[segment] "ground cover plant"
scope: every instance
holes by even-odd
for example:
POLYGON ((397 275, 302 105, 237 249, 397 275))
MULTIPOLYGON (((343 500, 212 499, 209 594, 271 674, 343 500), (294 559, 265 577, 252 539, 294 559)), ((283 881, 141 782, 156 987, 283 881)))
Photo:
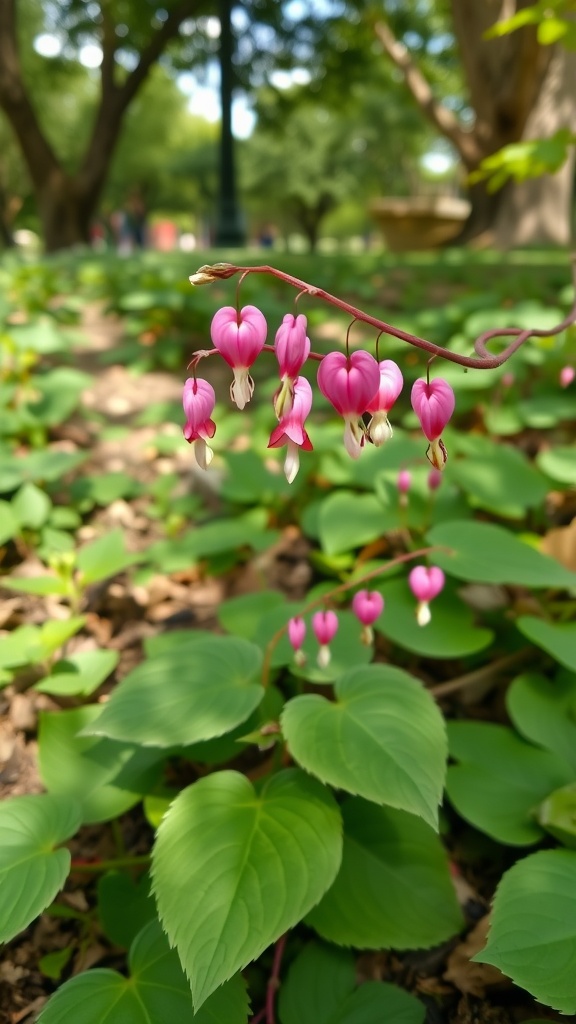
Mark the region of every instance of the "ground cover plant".
POLYGON ((576 352, 571 275, 563 254, 465 255, 457 252, 431 257, 334 257, 311 261, 286 257, 279 272, 241 274, 214 257, 190 286, 183 258, 53 260, 38 264, 6 263, 3 268, 0 494, 1 588, 0 682, 6 718, 1 747, 0 937, 5 943, 2 1021, 165 1021, 359 1024, 363 1021, 535 1021, 576 1013, 574 895, 576 891, 575 738, 574 375, 576 352), (407 345, 404 334, 426 339, 424 346, 407 345))

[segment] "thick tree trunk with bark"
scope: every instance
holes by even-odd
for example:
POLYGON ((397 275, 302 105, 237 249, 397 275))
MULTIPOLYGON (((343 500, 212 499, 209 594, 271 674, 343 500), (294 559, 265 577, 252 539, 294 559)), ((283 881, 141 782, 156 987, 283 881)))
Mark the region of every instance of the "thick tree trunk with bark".
POLYGON ((87 149, 77 174, 72 176, 66 174, 56 154, 43 133, 24 81, 19 53, 16 20, 16 0, 0 0, 0 106, 4 111, 17 139, 33 184, 47 252, 89 242, 90 221, 95 212, 127 109, 148 75, 152 66, 161 55, 169 42, 177 35, 182 21, 196 13, 199 0, 180 0, 170 10, 160 28, 156 29, 143 49, 136 67, 119 84, 115 77, 115 65, 118 40, 109 14, 114 8, 102 5, 102 33, 101 96, 87 149))
MULTIPOLYGON (((560 47, 545 47, 538 44, 535 26, 529 26, 495 39, 484 39, 485 31, 498 20, 530 5, 533 0, 451 0, 453 23, 475 120, 471 128, 464 125, 451 111, 436 100, 428 83, 404 46, 395 38, 387 25, 377 25, 377 33, 387 52, 402 71, 407 85, 420 108, 440 132, 450 140, 457 150, 467 173, 475 172, 483 159, 509 144, 540 136, 549 136, 562 127, 576 128, 576 54, 563 51, 560 47)), ((480 239, 504 248, 537 243, 568 244, 570 232, 570 209, 573 179, 573 162, 569 161, 558 174, 531 180, 521 184, 510 181, 498 192, 490 194, 482 181, 470 188, 471 214, 456 242, 480 239)))

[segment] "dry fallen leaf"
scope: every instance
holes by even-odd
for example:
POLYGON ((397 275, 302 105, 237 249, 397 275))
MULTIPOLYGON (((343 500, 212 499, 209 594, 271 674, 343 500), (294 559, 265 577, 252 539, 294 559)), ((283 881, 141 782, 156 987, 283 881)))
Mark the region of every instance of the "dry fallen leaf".
POLYGON ((568 526, 556 528, 549 531, 544 535, 541 545, 541 551, 545 554, 555 559, 566 568, 572 571, 576 571, 576 516, 568 526))
POLYGON ((501 984, 510 984, 507 978, 496 968, 491 965, 471 962, 471 958, 485 946, 489 924, 489 915, 485 915, 462 942, 457 945, 449 956, 447 969, 443 976, 446 981, 450 981, 460 992, 480 997, 484 996, 487 988, 501 984))

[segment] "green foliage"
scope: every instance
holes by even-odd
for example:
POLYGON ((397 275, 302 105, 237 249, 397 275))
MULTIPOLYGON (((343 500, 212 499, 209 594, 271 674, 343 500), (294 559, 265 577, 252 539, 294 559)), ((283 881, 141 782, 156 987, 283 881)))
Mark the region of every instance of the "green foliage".
POLYGON ((441 797, 445 768, 444 723, 433 700, 419 682, 400 670, 387 666, 374 665, 351 670, 339 678, 335 685, 336 702, 332 702, 319 695, 308 694, 296 697, 287 703, 280 721, 291 755, 304 768, 328 784, 381 804, 404 809, 421 816, 433 826, 437 826, 437 807, 441 797))
POLYGON ((327 788, 298 770, 285 770, 268 781, 257 796, 248 780, 235 772, 219 772, 191 785, 176 798, 160 827, 153 855, 153 883, 160 917, 190 979, 195 1009, 199 1009, 212 992, 302 918, 327 890, 335 878, 341 859, 341 821, 338 808, 327 788))
MULTIPOLYGON (((137 369, 182 368, 192 345, 203 344, 215 303, 232 301, 224 285, 188 296, 189 257, 148 255, 140 261, 85 257, 0 270, 3 291, 29 319, 10 328, 8 376, 0 381, 3 422, 0 455, 0 553, 8 613, 0 638, 0 683, 33 688, 60 703, 40 715, 39 762, 48 795, 17 803, 22 845, 32 850, 24 891, 39 897, 26 908, 8 866, 2 917, 11 936, 43 910, 74 922, 63 949, 39 958, 40 969, 55 982, 67 976, 85 942, 95 938, 131 951, 131 972, 94 970, 64 982, 42 1011, 41 1022, 97 1018, 245 1023, 248 1015, 242 968, 261 1014, 266 985, 286 943, 276 1015, 281 1024, 371 1024, 376 1019, 421 1023, 425 1008, 405 992, 378 982, 356 985, 353 949, 423 949, 446 942, 464 927, 443 846, 435 831, 447 760, 444 719, 432 695, 442 693, 442 710, 466 719, 474 685, 488 687, 528 639, 533 645, 531 668, 512 681, 505 696, 510 726, 484 721, 449 721, 451 755, 443 826, 456 870, 482 831, 513 851, 494 852, 493 867, 522 857, 535 843, 562 844, 573 857, 576 778, 572 608, 576 573, 536 549, 550 522, 566 523, 571 509, 573 393, 559 390, 558 371, 575 360, 573 331, 525 345, 513 360, 514 381, 450 365, 440 371, 457 390, 457 411, 445 437, 450 456, 439 491, 430 492, 425 450, 405 393, 391 414, 396 436, 381 450, 368 445, 355 463, 343 451, 340 425, 320 401, 295 490, 264 451, 273 419, 268 400, 274 389, 263 356, 256 369, 257 391, 244 419, 218 405, 215 466, 207 492, 181 476, 181 408, 172 400, 149 404, 129 425, 105 429, 99 412, 76 405, 80 378, 53 371, 71 369, 82 341, 57 316, 60 301, 70 317, 88 299, 108 302, 127 328, 127 345, 102 356, 137 369), (101 473, 100 452, 63 450, 71 410, 93 436, 138 448, 133 422, 168 465, 101 473), (86 913, 51 901, 65 880, 70 856, 61 846, 80 825, 106 823, 105 859, 76 860, 73 881, 88 877, 86 913), (414 563, 442 565, 448 576, 425 627, 418 625, 407 573, 414 563), (325 601, 337 609, 339 624, 328 667, 320 667, 309 615, 325 601), (348 604, 353 591, 365 587, 380 590, 387 602, 368 644, 348 604), (149 531, 109 529, 107 506, 120 500, 151 521, 149 531), (38 807, 72 807, 69 829, 46 835, 35 822, 38 807), (285 630, 290 617, 306 614, 305 664, 297 663, 285 630), (156 574, 174 574, 176 613, 153 604, 156 574), (153 855, 157 910, 150 894, 144 818, 158 834, 153 855), (144 643, 141 661, 118 661, 129 626, 144 643), (408 468, 413 479, 405 506, 398 500, 399 469, 408 468), (138 619, 109 586, 118 573, 138 619), (101 618, 113 624, 111 649, 101 641, 101 618), (195 628, 180 628, 180 594, 195 628), (158 911, 177 952, 170 953, 156 921, 158 911), (141 347, 139 334, 152 329, 160 344, 141 347), (334 947, 315 942, 301 950, 311 928, 334 947), (212 587, 217 591, 217 633, 212 632, 212 587), (132 825, 140 822, 138 846, 131 848, 132 825), (55 871, 50 890, 44 887, 47 863, 55 871), (266 948, 289 931, 273 953, 266 948)), ((573 297, 562 257, 537 252, 511 255, 504 265, 491 253, 451 252, 398 259, 373 253, 309 262, 287 256, 282 265, 354 300, 400 310, 394 322, 468 354, 474 334, 500 325, 551 328, 573 297)), ((529 958, 543 940, 536 913, 518 935, 515 903, 497 912, 498 955, 513 978, 553 1002, 543 980, 530 979, 529 958)), ((272 327, 287 309, 285 289, 251 276, 241 299, 263 306, 272 327)), ((309 333, 321 350, 343 344, 344 326, 308 296, 309 333)), ((559 993, 570 990, 571 934, 555 943, 559 993)), ((400 360, 407 382, 423 372, 392 338, 380 352, 400 360)), ((503 703, 486 702, 471 714, 485 716, 503 703)))
POLYGON ((538 588, 545 587, 572 588, 576 585, 576 573, 571 572, 552 559, 542 554, 500 526, 484 522, 464 522, 456 521, 439 524, 429 531, 427 537, 429 543, 440 549, 434 552, 434 562, 450 574, 461 580, 472 580, 476 582, 514 584, 538 588))
POLYGON ((167 748, 194 743, 224 735, 246 720, 262 699, 264 690, 257 680, 261 662, 261 653, 255 645, 239 639, 212 637, 174 645, 170 651, 144 661, 123 680, 96 720, 84 729, 85 734, 106 736, 111 739, 139 743, 146 746, 167 748))
POLYGON ((535 818, 535 812, 539 803, 555 789, 573 779, 573 769, 562 757, 550 751, 536 748, 523 741, 509 728, 493 724, 469 722, 453 722, 448 725, 450 753, 459 763, 448 768, 446 788, 450 800, 462 816, 477 827, 502 843, 521 846, 536 843, 542 838, 542 832, 535 818))
POLYGON ((334 884, 307 918, 308 923, 325 939, 348 947, 413 949, 436 945, 458 932, 462 926, 462 919, 449 873, 446 855, 439 840, 430 826, 407 812, 377 806, 359 798, 347 798, 341 807, 344 824, 344 842, 341 867, 334 884))
POLYGON ((157 921, 152 921, 137 935, 130 949, 130 976, 127 978, 115 971, 104 968, 91 970, 69 980, 54 994, 40 1014, 37 1024, 61 1024, 80 1015, 85 1024, 100 1024, 104 1019, 111 1024, 158 1024, 167 1018, 187 1024, 213 1024, 225 1020, 230 1024, 248 1024, 248 1001, 241 977, 234 978, 216 992, 199 1013, 194 1013, 189 987, 175 951, 171 949, 157 921))
POLYGON ((356 988, 354 962, 350 954, 311 941, 302 951, 292 965, 280 992, 279 1015, 281 1024, 362 1024, 370 1020, 392 1020, 397 1024, 423 1024, 425 1007, 416 999, 397 987, 386 983, 368 982, 356 988))
POLYGON ((64 884, 70 868, 70 855, 68 851, 58 847, 78 830, 81 820, 78 803, 70 797, 47 795, 17 797, 6 801, 0 807, 0 827, 2 838, 0 855, 0 941, 6 942, 23 929, 49 905, 64 884))
POLYGON ((538 852, 520 861, 506 873, 499 886, 494 901, 492 922, 487 945, 474 959, 497 967, 542 1002, 564 1013, 576 1013, 576 979, 569 965, 576 953, 576 931, 574 912, 576 869, 576 852, 565 850, 547 850, 538 852))

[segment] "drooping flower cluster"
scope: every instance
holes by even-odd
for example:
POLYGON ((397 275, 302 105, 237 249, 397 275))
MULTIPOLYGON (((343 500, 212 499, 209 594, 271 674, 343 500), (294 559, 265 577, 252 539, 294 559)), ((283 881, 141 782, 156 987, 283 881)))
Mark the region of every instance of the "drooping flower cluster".
MULTIPOLYGON (((418 624, 425 627, 431 620, 430 603, 443 589, 445 580, 444 573, 436 566, 428 567, 420 565, 412 569, 408 577, 408 584, 417 601, 415 613, 418 624)), ((374 640, 373 626, 385 610, 385 600, 379 592, 363 589, 354 594, 350 608, 362 627, 360 637, 362 644, 371 645, 374 640)), ((324 609, 315 613, 311 619, 312 630, 319 645, 316 659, 319 666, 325 668, 329 665, 331 658, 330 644, 338 632, 339 624, 338 613, 331 609, 324 609)), ((293 650, 295 663, 301 667, 306 663, 306 657, 303 648, 307 633, 306 622, 302 616, 295 616, 287 623, 287 635, 293 650)))
MULTIPOLYGON (((255 384, 249 372, 264 347, 276 354, 280 383, 272 401, 278 424, 271 432, 268 448, 286 446, 285 475, 291 483, 299 470, 299 449, 310 451, 313 446, 305 426, 313 401, 312 387, 302 371, 312 352, 305 315, 286 314, 276 333, 274 346, 266 346, 267 326, 265 317, 256 306, 247 305, 239 310, 231 306, 222 307, 213 317, 210 332, 214 347, 233 370, 234 376, 230 389, 231 399, 242 410, 252 398, 255 384)), ((379 362, 367 351, 358 350, 351 352, 331 352, 323 357, 313 355, 320 360, 317 377, 318 388, 344 420, 344 444, 351 458, 358 458, 367 442, 380 446, 390 439, 394 433, 388 416, 403 388, 403 375, 397 364, 388 358, 379 362)), ((441 471, 446 461, 446 449, 440 436, 454 409, 455 402, 453 390, 446 381, 438 378, 428 382, 423 379, 416 381, 412 389, 412 406, 430 443, 427 454, 432 466, 441 471)), ((186 381, 183 400, 186 419, 184 434, 187 440, 194 443, 199 465, 205 469, 213 456, 206 442, 213 437, 216 428, 212 416, 216 399, 211 384, 194 376, 186 381)), ((399 483, 400 492, 405 495, 410 486, 399 483)), ((192 365, 196 366, 199 358, 210 353, 202 351, 192 365)))

